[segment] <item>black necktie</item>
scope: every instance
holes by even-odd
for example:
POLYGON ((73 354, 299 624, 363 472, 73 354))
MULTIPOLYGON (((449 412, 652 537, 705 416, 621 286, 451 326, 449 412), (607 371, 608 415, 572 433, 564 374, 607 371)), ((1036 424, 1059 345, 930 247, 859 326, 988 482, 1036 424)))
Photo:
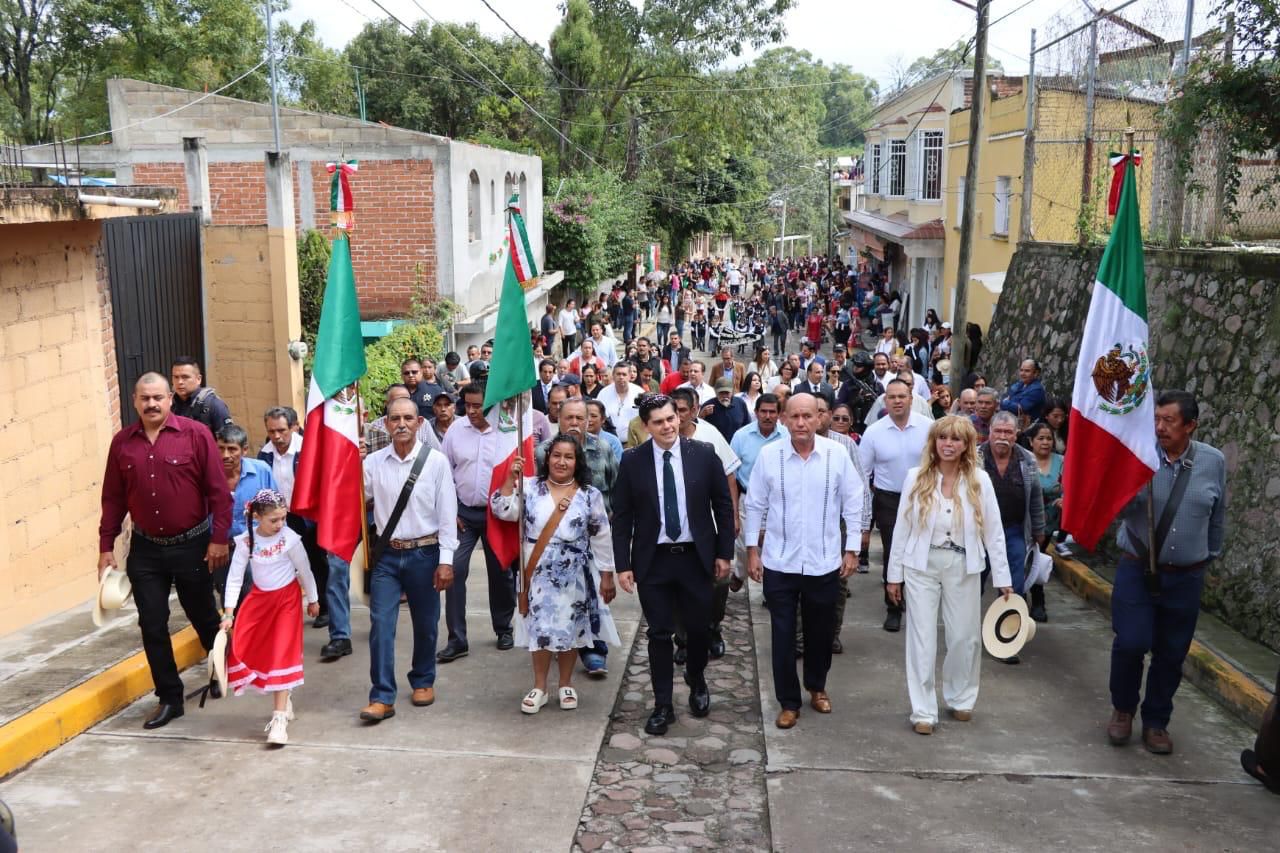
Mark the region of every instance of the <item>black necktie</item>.
POLYGON ((674 470, 671 462, 672 454, 670 450, 665 450, 663 454, 664 463, 663 482, 664 524, 668 538, 675 541, 680 534, 681 530, 677 491, 674 470))

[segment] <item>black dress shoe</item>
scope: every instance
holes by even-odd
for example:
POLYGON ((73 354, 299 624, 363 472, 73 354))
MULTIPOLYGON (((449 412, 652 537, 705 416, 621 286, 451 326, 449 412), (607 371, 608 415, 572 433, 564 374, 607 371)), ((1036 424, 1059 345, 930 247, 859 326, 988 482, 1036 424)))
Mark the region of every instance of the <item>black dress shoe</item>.
POLYGON ((666 734, 669 726, 676 721, 676 716, 672 705, 663 705, 655 707, 644 727, 645 732, 651 735, 660 736, 666 734))
POLYGON ((1029 613, 1030 617, 1037 623, 1047 623, 1048 619, 1046 609, 1044 605, 1034 605, 1030 608, 1029 613))
POLYGON ((161 703, 147 717, 143 725, 144 729, 151 730, 160 728, 166 725, 171 721, 184 715, 184 708, 180 705, 173 705, 161 703))
POLYGON ((685 647, 683 646, 677 645, 673 654, 673 661, 675 665, 682 666, 686 664, 688 655, 685 647))
POLYGON ((890 632, 898 632, 901 628, 902 615, 901 611, 896 610, 892 610, 887 613, 883 626, 884 630, 890 632))
POLYGON ((710 660, 717 660, 723 657, 726 652, 726 644, 720 630, 716 630, 712 632, 709 645, 708 655, 710 660))
POLYGON ((312 627, 316 629, 328 627, 330 623, 330 618, 328 614, 321 614, 316 617, 312 623, 312 627))
POLYGON ((321 661, 333 661, 343 656, 351 655, 353 651, 352 645, 350 639, 335 639, 325 644, 320 651, 321 661))
POLYGON ((710 710, 710 698, 709 689, 704 678, 699 678, 695 684, 691 685, 691 691, 689 701, 689 706, 693 716, 699 718, 706 717, 710 710))
POLYGON ((504 651, 512 649, 514 645, 513 634, 508 631, 499 634, 497 640, 497 648, 504 651))
POLYGON ((220 699, 223 695, 220 684, 216 678, 211 678, 210 680, 207 694, 209 699, 220 699))
POLYGON ((839 637, 835 637, 832 642, 832 654, 843 654, 843 647, 842 642, 839 637))
POLYGON ((449 644, 437 654, 437 661, 441 663, 446 663, 451 662, 467 655, 469 652, 468 646, 456 646, 452 644, 449 644))

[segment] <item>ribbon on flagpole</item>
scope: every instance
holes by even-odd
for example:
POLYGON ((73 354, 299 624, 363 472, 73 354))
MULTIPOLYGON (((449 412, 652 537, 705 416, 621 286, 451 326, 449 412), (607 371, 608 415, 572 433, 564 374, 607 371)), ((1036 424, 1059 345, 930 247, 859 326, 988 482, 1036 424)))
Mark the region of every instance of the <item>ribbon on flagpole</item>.
POLYGON ((331 224, 340 229, 349 230, 354 229, 354 199, 351 187, 351 176, 359 169, 358 160, 342 161, 326 163, 326 170, 331 175, 330 194, 331 224))
POLYGON ((1115 152, 1109 153, 1109 162, 1113 170, 1113 174, 1108 197, 1108 215, 1113 217, 1117 214, 1125 169, 1125 165, 1131 158, 1136 168, 1141 165, 1141 153, 1137 150, 1132 150, 1130 154, 1126 155, 1115 152))

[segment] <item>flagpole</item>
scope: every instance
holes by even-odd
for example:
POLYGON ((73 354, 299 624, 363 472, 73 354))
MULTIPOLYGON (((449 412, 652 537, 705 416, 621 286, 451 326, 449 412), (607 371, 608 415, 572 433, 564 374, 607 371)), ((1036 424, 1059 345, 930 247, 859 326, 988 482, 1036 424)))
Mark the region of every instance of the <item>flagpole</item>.
MULTIPOLYGON (((359 483, 359 493, 360 497, 359 514, 361 526, 361 547, 364 553, 364 569, 365 573, 371 573, 374 567, 370 563, 370 540, 367 509, 368 503, 364 483, 363 469, 364 459, 361 457, 361 475, 359 483)), ((361 448, 365 448, 365 410, 357 381, 355 390, 358 432, 361 448)), ((364 578, 360 577, 359 582, 360 598, 367 601, 364 594, 364 578)))
MULTIPOLYGON (((523 546, 525 538, 524 525, 523 481, 525 475, 523 471, 514 486, 514 493, 517 499, 517 529, 519 538, 517 552, 518 585, 524 585, 525 558, 523 546)), ((515 416, 517 432, 516 454, 523 460, 523 445, 524 441, 523 422, 523 410, 524 404, 523 391, 515 397, 515 416)), ((515 249, 515 244, 511 237, 512 217, 509 198, 506 210, 508 264, 512 263, 513 259, 510 255, 515 249)), ((524 590, 526 600, 529 592, 524 590)))

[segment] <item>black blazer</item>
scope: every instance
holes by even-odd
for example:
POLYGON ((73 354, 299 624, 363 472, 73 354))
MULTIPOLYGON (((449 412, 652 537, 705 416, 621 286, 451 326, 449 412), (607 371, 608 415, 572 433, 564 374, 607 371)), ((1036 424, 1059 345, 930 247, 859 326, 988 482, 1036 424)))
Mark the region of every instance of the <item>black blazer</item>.
MULTIPOLYGON (((612 494, 613 508, 612 530, 616 572, 633 571, 638 581, 642 581, 655 560, 656 542, 660 527, 658 486, 653 453, 653 443, 651 439, 624 453, 612 494)), ((711 444, 681 437, 679 441, 685 487, 687 513, 698 555, 708 575, 714 575, 714 560, 718 558, 732 560, 734 553, 734 521, 732 503, 723 467, 711 444)))
MULTIPOLYGON (((548 409, 546 398, 543 391, 541 380, 538 380, 532 388, 532 405, 535 410, 546 414, 548 409)), ((552 382, 552 388, 556 384, 552 382)))

